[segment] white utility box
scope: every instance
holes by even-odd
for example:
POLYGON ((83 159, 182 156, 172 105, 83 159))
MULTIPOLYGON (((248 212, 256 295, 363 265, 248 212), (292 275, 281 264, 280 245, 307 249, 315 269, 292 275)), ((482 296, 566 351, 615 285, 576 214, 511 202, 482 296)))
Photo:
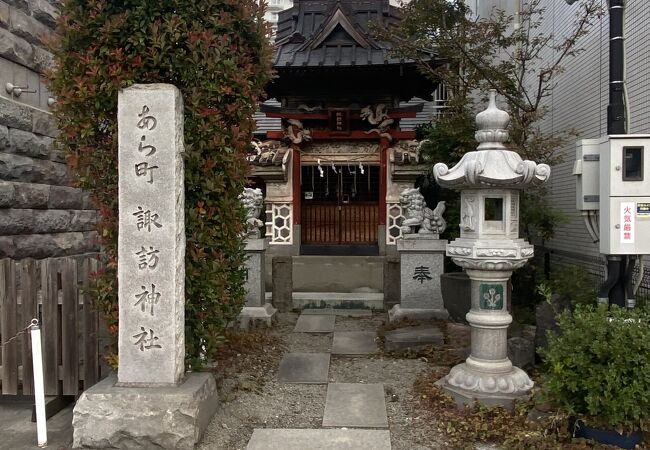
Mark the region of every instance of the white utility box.
MULTIPOLYGON (((650 135, 611 135, 600 140, 599 200, 600 218, 600 253, 610 255, 623 255, 650 254, 650 163, 650 135)), ((583 159, 583 178, 585 164, 583 159)))
POLYGON ((602 139, 585 139, 577 142, 576 151, 576 160, 574 164, 573 175, 577 176, 576 181, 576 208, 580 211, 594 211, 599 209, 599 204, 600 188, 599 183, 600 171, 600 147, 602 139))

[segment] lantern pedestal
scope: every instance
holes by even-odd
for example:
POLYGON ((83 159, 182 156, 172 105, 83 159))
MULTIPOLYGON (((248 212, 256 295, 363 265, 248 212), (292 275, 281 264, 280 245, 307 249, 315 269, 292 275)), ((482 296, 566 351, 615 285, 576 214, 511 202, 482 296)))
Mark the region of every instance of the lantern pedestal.
MULTIPOLYGON (((525 396, 533 386, 533 382, 523 370, 513 366, 507 355, 507 331, 513 317, 507 312, 508 284, 512 270, 491 270, 469 269, 467 264, 463 264, 471 280, 472 300, 472 307, 466 318, 472 328, 471 343, 471 353, 465 362, 454 367, 447 376, 440 381, 440 385, 453 396, 459 406, 475 402, 487 405, 501 405, 511 409, 514 399, 525 396)), ((508 262, 514 266, 523 265, 526 260, 508 262)))

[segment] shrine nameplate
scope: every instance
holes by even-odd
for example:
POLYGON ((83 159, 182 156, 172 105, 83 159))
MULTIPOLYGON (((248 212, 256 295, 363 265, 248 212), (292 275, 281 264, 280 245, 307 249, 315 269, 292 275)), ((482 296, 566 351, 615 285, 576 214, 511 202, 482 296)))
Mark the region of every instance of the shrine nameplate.
POLYGON ((175 385, 181 381, 184 371, 184 257, 185 253, 183 148, 183 105, 180 93, 174 86, 162 84, 135 85, 120 92, 118 100, 119 168, 119 233, 118 240, 119 358, 118 383, 123 386, 142 386, 175 385))

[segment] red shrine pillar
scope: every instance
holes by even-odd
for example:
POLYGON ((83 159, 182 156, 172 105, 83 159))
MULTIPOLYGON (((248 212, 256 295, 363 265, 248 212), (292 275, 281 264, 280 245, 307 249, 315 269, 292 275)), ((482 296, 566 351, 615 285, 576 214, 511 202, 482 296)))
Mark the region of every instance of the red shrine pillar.
POLYGON ((293 224, 298 226, 301 222, 301 155, 300 146, 297 144, 292 144, 293 153, 292 158, 292 183, 293 205, 293 224))
POLYGON ((386 225, 387 207, 386 201, 387 191, 388 163, 388 150, 390 147, 391 141, 385 137, 382 136, 380 142, 380 169, 379 192, 379 225, 386 225))

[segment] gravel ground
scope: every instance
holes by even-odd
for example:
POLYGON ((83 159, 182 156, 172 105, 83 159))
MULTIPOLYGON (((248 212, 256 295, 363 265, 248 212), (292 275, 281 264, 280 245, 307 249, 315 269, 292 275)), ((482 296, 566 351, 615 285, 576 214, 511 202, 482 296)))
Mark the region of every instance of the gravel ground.
MULTIPOLYGON (((277 355, 258 366, 246 364, 244 370, 237 371, 220 384, 221 406, 210 425, 199 448, 203 450, 244 450, 255 428, 320 428, 324 410, 327 386, 283 384, 277 382, 277 370, 281 356, 277 355), (268 367, 267 373, 251 373, 256 367, 268 367)), ((433 437, 429 420, 423 420, 412 409, 413 385, 418 375, 427 368, 427 362, 415 359, 397 359, 384 357, 380 354, 369 357, 344 357, 332 356, 329 375, 330 382, 366 383, 384 383, 387 410, 393 450, 416 450, 445 448, 433 437)), ((331 334, 292 333, 298 314, 281 314, 273 332, 284 345, 287 352, 329 352, 332 340, 331 334)), ((375 330, 386 321, 386 314, 376 314, 371 317, 354 318, 337 316, 335 331, 375 330)))

